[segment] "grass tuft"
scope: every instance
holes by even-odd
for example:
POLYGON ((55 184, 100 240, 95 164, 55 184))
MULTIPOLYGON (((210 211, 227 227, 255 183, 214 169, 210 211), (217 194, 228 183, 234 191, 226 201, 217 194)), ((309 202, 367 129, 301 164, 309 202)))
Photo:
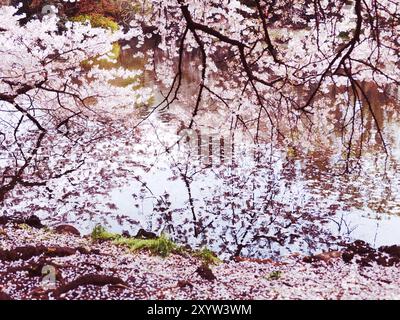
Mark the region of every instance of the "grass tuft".
POLYGON ((193 256, 197 257, 202 260, 205 264, 209 265, 210 264, 216 265, 222 263, 222 262, 216 255, 216 254, 209 249, 207 248, 203 248, 203 249, 196 251, 193 254, 193 256))
POLYGON ((165 235, 161 235, 161 236, 155 239, 142 239, 128 238, 122 237, 115 240, 114 239, 114 243, 120 245, 124 245, 128 247, 133 251, 147 250, 154 254, 162 257, 166 257, 170 254, 180 252, 182 249, 165 235))
POLYGON ((95 226, 91 234, 91 238, 94 240, 114 240, 121 236, 109 232, 101 225, 99 224, 95 226))
POLYGON ((102 225, 96 225, 91 234, 91 238, 94 240, 111 241, 115 244, 128 247, 131 251, 139 251, 146 250, 155 255, 166 257, 172 253, 176 253, 180 254, 184 253, 189 254, 200 259, 206 264, 211 264, 216 265, 223 262, 216 256, 216 254, 207 248, 203 248, 202 250, 192 251, 188 251, 181 246, 178 245, 165 235, 162 235, 155 239, 139 239, 131 237, 127 237, 107 231, 102 225))
POLYGON ((124 237, 120 235, 108 232, 104 227, 100 225, 96 225, 91 234, 92 240, 106 240, 113 241, 114 244, 118 245, 122 245, 127 247, 133 251, 148 250, 153 254, 165 257, 172 253, 177 253, 182 252, 182 248, 176 244, 166 236, 162 235, 155 239, 140 239, 124 237))

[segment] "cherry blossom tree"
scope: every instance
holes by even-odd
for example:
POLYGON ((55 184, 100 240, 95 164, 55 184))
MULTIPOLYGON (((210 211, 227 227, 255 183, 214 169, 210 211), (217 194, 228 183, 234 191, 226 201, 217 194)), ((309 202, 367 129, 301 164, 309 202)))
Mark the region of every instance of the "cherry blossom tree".
MULTIPOLYGON (((397 93, 399 65, 399 6, 396 1, 354 0, 327 1, 295 0, 288 1, 270 0, 252 0, 166 1, 115 1, 105 6, 101 1, 94 10, 111 15, 129 6, 133 6, 129 16, 133 27, 141 26, 140 31, 135 38, 138 50, 141 46, 147 54, 149 67, 153 68, 156 81, 165 86, 163 92, 164 98, 156 108, 167 108, 180 98, 189 100, 184 86, 189 80, 198 90, 192 98, 190 116, 187 127, 192 128, 206 117, 210 100, 229 110, 232 116, 232 127, 242 127, 251 132, 256 142, 270 140, 271 135, 280 141, 291 142, 298 132, 318 132, 326 146, 333 145, 349 160, 362 155, 363 149, 374 131, 383 151, 388 152, 384 134, 366 86, 374 85, 376 90, 398 101, 397 93), (342 136, 342 145, 334 144, 328 133, 337 130, 342 136), (157 48, 145 48, 146 39, 156 37, 158 41, 157 48), (198 68, 197 75, 188 77, 185 73, 189 65, 198 68), (347 106, 338 111, 337 105, 347 106)), ((88 5, 83 1, 73 5, 81 9, 88 5)), ((72 7, 67 1, 66 8, 72 7)))
POLYGON ((271 134, 280 141, 290 141, 297 132, 319 132, 327 147, 333 143, 327 137, 335 128, 342 134, 343 142, 341 146, 335 145, 348 159, 361 156, 364 144, 371 138, 369 133, 374 130, 383 151, 387 152, 385 138, 366 86, 373 84, 377 90, 398 101, 397 88, 399 84, 399 4, 395 1, 356 0, 352 1, 296 1, 263 0, 245 1, 234 0, 216 1, 177 1, 151 1, 152 10, 150 15, 136 15, 135 19, 145 25, 158 26, 152 32, 158 34, 161 39, 158 47, 165 55, 155 63, 156 75, 169 89, 159 107, 168 107, 185 93, 183 83, 185 79, 184 69, 187 64, 198 64, 197 93, 193 100, 189 128, 200 122, 207 112, 207 105, 211 99, 220 102, 221 108, 228 108, 232 113, 234 127, 243 127, 251 131, 256 141, 268 140, 271 134), (198 60, 186 59, 191 52, 195 52, 198 60), (339 115, 334 114, 338 104, 347 107, 341 109, 339 115), (332 91, 334 95, 333 101, 325 99, 332 91), (366 125, 372 118, 372 125, 366 125))
POLYGON ((49 181, 65 176, 82 166, 90 149, 98 142, 118 134, 125 119, 135 113, 135 106, 145 103, 151 96, 151 89, 134 89, 135 81, 128 87, 114 86, 110 83, 116 79, 138 79, 142 72, 138 70, 127 70, 120 68, 105 70, 94 61, 102 60, 113 61, 112 53, 113 43, 126 37, 131 37, 136 33, 133 28, 129 35, 119 31, 115 32, 78 23, 66 23, 66 31, 60 31, 57 17, 49 16, 42 21, 34 19, 22 27, 19 22, 21 16, 15 15, 16 8, 4 6, 0 8, 2 19, 0 27, 1 61, 0 93, 1 107, 0 134, 1 148, 0 201, 4 200, 8 193, 18 186, 23 187, 46 186, 49 181))
MULTIPOLYGON (((2 54, 0 81, 0 202, 8 209, 30 199, 30 210, 58 211, 72 197, 78 198, 62 212, 86 212, 93 215, 102 210, 96 207, 95 194, 105 196, 114 186, 122 184, 132 178, 141 183, 146 197, 154 197, 137 174, 138 167, 154 164, 136 164, 131 155, 143 153, 148 163, 152 154, 158 154, 143 133, 140 147, 133 144, 140 134, 141 125, 157 111, 169 109, 179 113, 185 129, 201 130, 208 121, 227 127, 232 131, 243 131, 250 134, 255 144, 269 143, 283 145, 290 158, 301 152, 305 155, 321 152, 338 155, 344 162, 345 173, 351 172, 353 159, 360 159, 370 143, 378 142, 381 152, 388 153, 390 140, 381 123, 373 98, 373 90, 387 105, 387 111, 396 114, 399 97, 400 6, 396 0, 289 0, 171 0, 121 1, 99 1, 97 6, 90 1, 45 1, 56 4, 58 14, 40 15, 41 1, 24 2, 25 6, 17 8, 3 5, 0 10, 0 49, 2 54), (124 24, 124 31, 99 28, 77 19, 75 14, 88 13, 88 8, 124 24), (117 43, 134 49, 133 56, 144 61, 140 70, 112 67, 116 57, 114 51, 117 43), (150 103, 155 95, 157 100, 143 119, 139 117, 139 106, 150 103), (144 74, 150 74, 151 81, 144 86, 141 80, 144 74), (118 12, 126 12, 127 7, 130 13, 118 19, 118 12), (129 85, 117 85, 127 79, 129 85), (28 11, 27 17, 16 14, 28 11)), ((306 220, 307 232, 314 235, 313 222, 314 212, 285 207, 285 202, 274 199, 272 190, 288 190, 297 196, 295 187, 270 185, 257 192, 270 175, 259 170, 247 181, 240 173, 233 175, 238 185, 247 190, 241 204, 247 213, 239 215, 234 211, 214 217, 217 226, 221 220, 233 222, 224 231, 229 237, 226 242, 235 245, 234 254, 240 254, 256 241, 266 248, 272 239, 285 243, 290 242, 305 225, 297 222, 306 220), (264 212, 263 220, 258 219, 258 212, 264 212)), ((196 174, 188 175, 184 164, 177 161, 176 174, 184 183, 189 195, 188 208, 193 220, 178 227, 177 238, 201 237, 214 229, 204 230, 213 222, 213 216, 232 204, 236 199, 224 199, 210 212, 196 213, 190 187, 196 174)), ((161 204, 159 224, 172 230, 176 224, 168 208, 170 201, 160 197, 161 204)), ((231 183, 214 188, 213 196, 203 199, 210 207, 230 192, 231 183)), ((175 137, 161 151, 167 155, 181 137, 175 137)), ((116 206, 111 203, 104 210, 112 210, 116 206)), ((262 169, 268 172, 271 166, 266 164, 262 169)))

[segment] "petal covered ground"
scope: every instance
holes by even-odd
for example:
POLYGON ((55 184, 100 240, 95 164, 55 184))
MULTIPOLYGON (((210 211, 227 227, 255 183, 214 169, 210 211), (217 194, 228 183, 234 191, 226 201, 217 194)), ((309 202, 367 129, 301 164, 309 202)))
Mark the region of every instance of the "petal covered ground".
POLYGON ((125 247, 108 242, 93 241, 90 237, 82 237, 72 234, 60 234, 47 228, 37 229, 24 224, 6 223, 0 227, 0 299, 178 299, 347 299, 400 299, 400 279, 398 275, 399 268, 395 266, 384 267, 372 261, 368 267, 358 263, 355 258, 347 264, 341 257, 333 257, 327 261, 304 262, 303 257, 294 255, 279 262, 268 260, 255 261, 243 259, 239 262, 232 261, 210 266, 212 272, 208 278, 202 269, 202 261, 190 254, 172 254, 165 258, 153 255, 145 251, 133 252, 125 247))

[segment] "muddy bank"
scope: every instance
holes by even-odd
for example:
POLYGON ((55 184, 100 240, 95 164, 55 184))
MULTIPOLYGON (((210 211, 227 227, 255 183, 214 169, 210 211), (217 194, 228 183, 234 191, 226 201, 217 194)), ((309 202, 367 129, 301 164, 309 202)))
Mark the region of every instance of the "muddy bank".
POLYGON ((130 247, 107 240, 95 239, 89 236, 81 237, 73 226, 61 226, 51 229, 43 225, 39 220, 32 217, 27 220, 8 219, 3 217, 0 221, 0 300, 25 299, 237 299, 400 299, 400 280, 398 276, 400 261, 400 246, 384 247, 376 250, 361 241, 354 242, 342 250, 324 253, 310 257, 294 255, 277 262, 272 260, 250 259, 238 257, 233 261, 215 263, 206 263, 202 257, 185 250, 177 250, 164 258, 145 249, 133 251, 130 247))

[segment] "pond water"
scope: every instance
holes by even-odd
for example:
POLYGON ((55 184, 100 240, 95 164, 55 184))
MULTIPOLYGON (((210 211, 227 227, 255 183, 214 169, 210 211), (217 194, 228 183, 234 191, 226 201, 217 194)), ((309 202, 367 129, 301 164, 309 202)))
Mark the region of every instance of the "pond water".
MULTIPOLYGON (((110 202, 116 205, 116 215, 104 218, 111 229, 118 232, 125 231, 135 234, 139 228, 167 234, 176 241, 195 247, 208 247, 224 258, 240 255, 256 257, 270 257, 296 252, 310 253, 337 247, 343 240, 362 239, 376 246, 400 243, 400 177, 399 170, 400 152, 399 123, 393 113, 385 110, 388 101, 383 93, 370 91, 373 97, 373 107, 389 142, 389 154, 382 152, 378 141, 371 144, 360 160, 346 162, 339 153, 301 147, 301 143, 294 145, 282 145, 266 141, 257 144, 245 130, 232 129, 233 115, 222 108, 217 108, 211 103, 204 110, 194 129, 186 129, 192 115, 193 98, 195 90, 196 69, 189 68, 185 70, 187 81, 184 88, 186 98, 175 103, 166 110, 160 109, 153 112, 152 107, 143 109, 143 120, 140 125, 141 135, 132 146, 132 160, 138 164, 133 181, 126 181, 126 186, 112 190, 110 202), (342 170, 350 163, 352 169, 349 173, 342 170)), ((139 67, 141 62, 133 57, 132 49, 125 49, 118 62, 125 67, 139 67)), ((98 222, 105 223, 103 217, 83 223, 82 227, 88 231, 98 222)), ((145 82, 154 84, 150 76, 146 74, 145 82)), ((162 98, 156 94, 156 101, 162 98)))
MULTIPOLYGON (((335 159, 325 159, 296 157, 286 150, 280 150, 269 145, 252 145, 242 137, 233 139, 225 134, 209 132, 204 134, 182 131, 177 134, 171 119, 166 123, 166 115, 154 113, 143 125, 146 131, 145 152, 138 153, 137 162, 141 164, 137 172, 137 180, 127 183, 126 187, 112 191, 112 202, 116 204, 121 215, 131 217, 137 228, 142 227, 148 230, 167 233, 177 241, 198 247, 206 246, 226 257, 240 254, 248 256, 266 257, 300 251, 308 253, 335 247, 340 237, 347 239, 362 239, 376 246, 400 243, 400 195, 400 178, 395 165, 388 164, 385 156, 366 155, 359 170, 350 174, 341 174, 335 171, 335 159)), ((110 220, 113 229, 118 231, 127 230, 134 232, 131 225, 117 224, 110 220)))
MULTIPOLYGON (((294 252, 310 253, 336 248, 344 241, 361 238, 375 246, 400 244, 400 139, 399 135, 400 123, 395 111, 387 106, 394 103, 384 94, 373 88, 368 89, 372 97, 372 105, 387 139, 388 153, 383 152, 376 131, 371 130, 368 146, 360 159, 346 160, 339 146, 342 142, 340 135, 334 134, 329 147, 318 144, 319 138, 311 138, 299 135, 290 143, 282 143, 273 139, 265 139, 256 143, 247 129, 235 127, 235 114, 213 101, 207 99, 192 129, 187 129, 192 117, 198 70, 197 65, 188 65, 185 70, 185 81, 181 98, 166 109, 160 108, 153 112, 152 106, 142 107, 138 132, 129 143, 130 162, 136 164, 131 171, 134 177, 111 191, 110 195, 87 196, 88 208, 94 203, 108 204, 102 212, 112 211, 112 215, 93 213, 89 218, 73 214, 72 206, 66 206, 50 219, 56 224, 61 221, 77 225, 85 232, 90 232, 99 222, 115 232, 127 231, 133 235, 141 228, 158 233, 165 233, 175 241, 194 247, 207 247, 227 259, 237 255, 253 257, 276 257, 294 252)), ((142 68, 145 63, 143 56, 134 58, 135 49, 124 47, 118 63, 125 68, 142 68)), ((159 83, 155 83, 150 73, 144 76, 142 85, 155 86, 155 105, 163 96, 157 91, 166 89, 159 83)), ((327 103, 335 103, 335 91, 326 96, 327 103)), ((332 108, 332 112, 339 115, 344 112, 340 105, 332 108)), ((268 130, 262 129, 265 136, 269 135, 268 130)), ((85 204, 75 203, 76 208, 85 204)))

